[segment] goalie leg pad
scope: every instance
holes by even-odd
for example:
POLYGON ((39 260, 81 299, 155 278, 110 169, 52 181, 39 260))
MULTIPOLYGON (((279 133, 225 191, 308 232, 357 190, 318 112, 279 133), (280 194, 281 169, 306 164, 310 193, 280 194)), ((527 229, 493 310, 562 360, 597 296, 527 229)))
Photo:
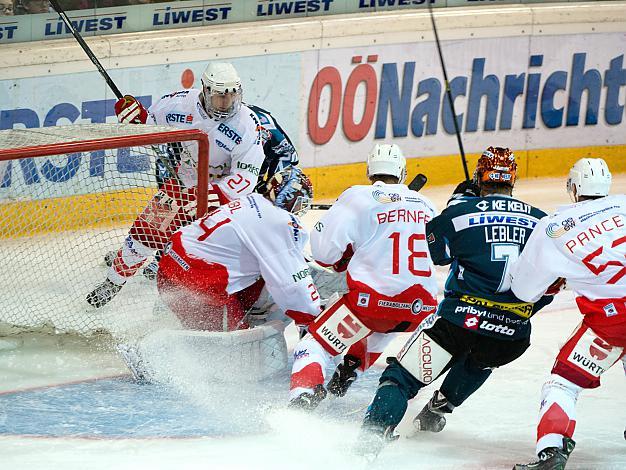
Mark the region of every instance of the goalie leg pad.
POLYGON ((372 332, 350 309, 347 304, 344 296, 325 310, 322 314, 315 319, 309 328, 309 331, 312 335, 324 348, 329 353, 333 356, 345 353, 349 350, 351 346, 366 338, 372 332))
POLYGON ((132 236, 146 246, 154 250, 159 250, 163 249, 168 240, 177 229, 192 222, 196 215, 196 197, 194 188, 187 189, 182 187, 174 180, 168 180, 152 199, 135 221, 129 232, 132 236))
POLYGON ((141 341, 139 347, 144 361, 149 362, 154 379, 159 382, 168 382, 172 380, 180 384, 205 384, 212 387, 215 382, 242 383, 253 382, 284 374, 288 367, 287 348, 284 336, 284 326, 281 322, 273 321, 256 328, 227 332, 217 332, 163 329, 148 335, 141 341))

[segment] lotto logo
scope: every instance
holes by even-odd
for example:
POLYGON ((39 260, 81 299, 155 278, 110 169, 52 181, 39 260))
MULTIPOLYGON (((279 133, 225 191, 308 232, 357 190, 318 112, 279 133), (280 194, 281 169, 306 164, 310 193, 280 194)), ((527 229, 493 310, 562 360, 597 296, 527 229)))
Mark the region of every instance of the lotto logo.
POLYGON ((466 328, 474 330, 478 329, 479 325, 479 317, 471 315, 467 315, 465 318, 464 324, 466 328))

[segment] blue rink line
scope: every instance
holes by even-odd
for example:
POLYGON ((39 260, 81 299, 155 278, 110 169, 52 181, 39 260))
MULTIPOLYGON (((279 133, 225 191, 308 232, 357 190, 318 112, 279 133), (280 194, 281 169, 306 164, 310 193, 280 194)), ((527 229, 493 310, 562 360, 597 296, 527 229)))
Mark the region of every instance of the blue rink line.
POLYGON ((12 392, 0 395, 0 436, 23 435, 38 437, 62 437, 106 439, 123 438, 173 438, 220 437, 237 435, 256 434, 264 431, 264 422, 257 420, 234 419, 223 415, 217 410, 208 410, 194 403, 187 397, 165 386, 157 385, 138 385, 129 377, 123 377, 12 392))

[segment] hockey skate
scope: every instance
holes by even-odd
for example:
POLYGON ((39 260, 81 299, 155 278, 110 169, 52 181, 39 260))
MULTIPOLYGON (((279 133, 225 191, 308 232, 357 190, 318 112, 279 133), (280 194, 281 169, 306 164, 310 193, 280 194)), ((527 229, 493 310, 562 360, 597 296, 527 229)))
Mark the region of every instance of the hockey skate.
POLYGON ((99 284, 94 290, 87 295, 86 299, 89 304, 96 308, 100 308, 110 302, 117 294, 121 289, 123 285, 117 285, 106 279, 103 283, 99 284))
POLYGON ((317 385, 314 389, 313 393, 304 392, 297 397, 293 399, 289 402, 288 408, 301 410, 309 412, 314 410, 325 397, 326 397, 327 393, 323 385, 317 385))
POLYGON ((446 424, 446 419, 443 415, 446 413, 451 413, 454 407, 450 404, 446 398, 441 392, 437 390, 431 399, 414 419, 413 424, 417 431, 421 432, 425 431, 434 432, 439 432, 443 430, 446 424))
POLYGON ((153 382, 153 376, 146 362, 141 355, 137 347, 122 343, 116 345, 117 352, 119 352, 125 363, 131 372, 136 382, 143 385, 148 384, 153 382))
POLYGON ((107 267, 111 267, 115 258, 117 255, 117 251, 109 251, 105 254, 104 258, 104 262, 107 267))
POLYGON ((361 456, 369 462, 374 461, 383 448, 389 443, 397 440, 401 436, 394 434, 395 426, 384 427, 372 425, 364 424, 359 435, 357 442, 353 450, 354 454, 361 456))
POLYGON ((513 470, 564 470, 568 459, 575 446, 575 442, 569 438, 563 438, 563 443, 562 448, 554 447, 550 447, 543 450, 538 454, 539 460, 528 464, 518 464, 514 466, 513 470))
POLYGON ((357 378, 356 370, 361 364, 361 359, 351 355, 345 355, 343 362, 338 365, 331 379, 327 385, 327 390, 333 395, 339 397, 344 397, 349 388, 357 378))

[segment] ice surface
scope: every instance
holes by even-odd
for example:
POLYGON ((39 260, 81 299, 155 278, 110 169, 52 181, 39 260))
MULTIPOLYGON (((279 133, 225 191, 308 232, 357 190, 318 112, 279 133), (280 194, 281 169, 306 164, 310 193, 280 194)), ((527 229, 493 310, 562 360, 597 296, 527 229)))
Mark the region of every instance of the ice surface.
MULTIPOLYGON (((139 386, 131 381, 126 370, 109 345, 92 338, 90 345, 67 337, 24 336, 18 349, 0 347, 0 469, 297 469, 350 468, 385 469, 506 469, 534 458, 534 436, 541 386, 548 374, 557 351, 580 320, 571 292, 566 291, 533 320, 532 346, 520 360, 495 371, 486 384, 448 418, 448 426, 441 434, 425 434, 409 440, 411 421, 436 389, 437 381, 415 398, 398 430, 403 437, 383 451, 375 463, 367 465, 351 453, 365 409, 373 395, 383 363, 375 366, 358 380, 345 398, 325 400, 315 414, 309 416, 283 408, 288 394, 288 373, 268 382, 224 385, 196 382, 191 375, 169 385, 139 386)), ((578 404, 577 445, 567 469, 626 469, 626 442, 622 436, 626 422, 626 378, 619 363, 602 377, 602 388, 583 392, 578 404)), ((567 201, 563 180, 521 181, 516 195, 547 210, 567 201)), ((442 208, 451 187, 424 190, 442 208)), ((625 192, 626 177, 617 177, 613 192, 625 192)), ((287 329, 288 344, 292 348, 298 336, 293 327, 287 329)), ((310 227, 320 213, 310 213, 304 222, 310 227)), ((387 352, 392 355, 403 343, 396 340, 387 352)), ((205 367, 212 366, 210 356, 205 367)))

